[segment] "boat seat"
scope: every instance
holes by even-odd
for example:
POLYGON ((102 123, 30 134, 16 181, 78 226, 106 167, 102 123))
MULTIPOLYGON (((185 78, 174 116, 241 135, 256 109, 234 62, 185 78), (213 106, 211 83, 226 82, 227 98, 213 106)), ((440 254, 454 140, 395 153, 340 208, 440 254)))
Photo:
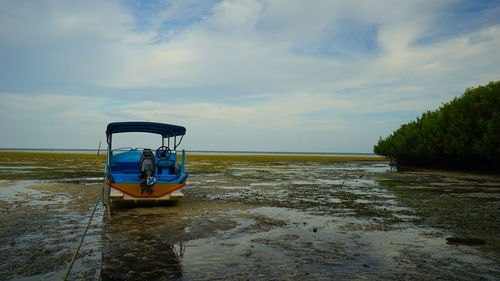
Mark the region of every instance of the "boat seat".
POLYGON ((137 174, 140 172, 139 168, 138 163, 130 162, 123 162, 119 163, 112 163, 111 165, 111 169, 114 171, 119 171, 126 174, 137 174))
POLYGON ((160 168, 174 168, 176 163, 175 162, 174 160, 158 160, 157 162, 157 166, 160 168))
POLYGON ((161 174, 163 169, 167 169, 168 170, 170 174, 175 173, 175 171, 176 161, 174 160, 163 159, 157 161, 158 173, 161 174))
POLYGON ((163 168, 170 168, 175 167, 175 160, 163 159, 157 161, 157 166, 163 168))
POLYGON ((112 171, 117 171, 126 174, 139 174, 140 172, 139 161, 143 151, 132 150, 123 152, 117 153, 112 154, 111 162, 110 163, 112 171))

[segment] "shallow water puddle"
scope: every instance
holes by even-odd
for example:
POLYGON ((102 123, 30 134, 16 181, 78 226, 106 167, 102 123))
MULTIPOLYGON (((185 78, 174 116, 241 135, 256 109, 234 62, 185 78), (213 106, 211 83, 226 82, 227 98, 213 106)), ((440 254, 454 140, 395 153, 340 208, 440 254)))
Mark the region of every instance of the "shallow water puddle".
MULTIPOLYGON (((72 255, 83 231, 83 227, 88 218, 86 213, 94 200, 89 200, 90 196, 95 197, 97 190, 90 187, 85 190, 91 193, 83 196, 77 192, 82 186, 68 185, 43 181, 10 181, 8 185, 0 186, 0 205, 1 209, 0 226, 3 230, 0 234, 0 257, 2 261, 0 268, 0 277, 10 280, 55 280, 63 278, 64 270, 72 255)), ((100 268, 99 264, 101 259, 99 230, 101 226, 100 219, 101 210, 95 218, 81 252, 86 258, 76 262, 73 275, 75 279, 98 275, 100 268)))
POLYGON ((104 254, 103 280, 112 280, 126 277, 130 280, 139 280, 145 276, 152 280, 162 276, 181 277, 186 280, 208 280, 213 278, 232 279, 248 278, 253 279, 285 279, 303 277, 316 279, 327 276, 350 276, 349 269, 367 269, 365 265, 369 260, 372 265, 377 262, 363 254, 362 246, 350 234, 339 230, 332 218, 310 215, 296 210, 270 207, 262 207, 246 210, 232 210, 225 212, 202 211, 198 216, 183 217, 167 216, 151 218, 151 224, 134 224, 135 218, 127 217, 129 224, 121 226, 119 222, 109 222, 110 231, 104 254), (346 270, 332 275, 330 266, 341 266, 346 270), (159 220, 164 223, 160 227, 156 224, 159 220), (129 268, 130 272, 123 272, 123 268, 129 268), (148 252, 149 248, 158 250, 148 252), (160 257, 171 257, 164 260, 160 257))

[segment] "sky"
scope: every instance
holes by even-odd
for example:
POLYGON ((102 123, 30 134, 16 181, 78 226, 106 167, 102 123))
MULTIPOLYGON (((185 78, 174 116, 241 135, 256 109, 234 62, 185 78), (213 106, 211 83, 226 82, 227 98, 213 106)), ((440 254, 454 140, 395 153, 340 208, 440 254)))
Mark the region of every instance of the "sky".
MULTIPOLYGON (((97 148, 99 141, 105 142, 105 128, 108 123, 119 121, 150 121, 180 125, 188 128, 181 147, 190 150, 278 151, 301 152, 371 152, 379 137, 385 137, 400 126, 460 95, 468 88, 500 80, 500 1, 429 0, 401 1, 392 0, 362 1, 224 0, 220 1, 52 0, 0 0, 0 148, 97 148)), ((137 134, 120 134, 120 145, 154 147, 160 144, 160 137, 137 134)))

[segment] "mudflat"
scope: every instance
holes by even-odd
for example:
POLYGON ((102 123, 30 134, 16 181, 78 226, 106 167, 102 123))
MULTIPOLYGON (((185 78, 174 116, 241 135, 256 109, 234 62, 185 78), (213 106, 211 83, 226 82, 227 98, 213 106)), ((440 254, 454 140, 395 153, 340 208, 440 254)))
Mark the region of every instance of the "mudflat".
MULTIPOLYGON (((500 278, 500 177, 493 175, 428 171, 390 172, 389 162, 379 158, 286 155, 200 155, 187 156, 189 176, 184 199, 173 205, 133 206, 115 206, 109 217, 100 203, 69 280, 211 280, 215 279, 260 280, 323 280, 342 279, 413 280, 417 279, 464 280, 496 280, 500 278), (449 237, 485 240, 483 245, 447 244, 449 237)), ((101 190, 105 157, 86 154, 68 154, 21 152, 0 152, 0 259, 0 280, 59 280, 63 277, 101 190)))

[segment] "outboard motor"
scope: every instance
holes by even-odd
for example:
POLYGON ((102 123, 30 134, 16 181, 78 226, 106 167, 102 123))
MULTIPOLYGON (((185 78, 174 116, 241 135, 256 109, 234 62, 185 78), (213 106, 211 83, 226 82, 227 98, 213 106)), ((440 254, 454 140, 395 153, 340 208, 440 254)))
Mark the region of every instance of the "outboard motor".
POLYGON ((153 193, 153 185, 156 180, 154 177, 155 173, 156 165, 155 157, 151 149, 144 149, 139 161, 140 175, 141 180, 142 178, 141 187, 141 195, 146 191, 148 195, 153 193))

